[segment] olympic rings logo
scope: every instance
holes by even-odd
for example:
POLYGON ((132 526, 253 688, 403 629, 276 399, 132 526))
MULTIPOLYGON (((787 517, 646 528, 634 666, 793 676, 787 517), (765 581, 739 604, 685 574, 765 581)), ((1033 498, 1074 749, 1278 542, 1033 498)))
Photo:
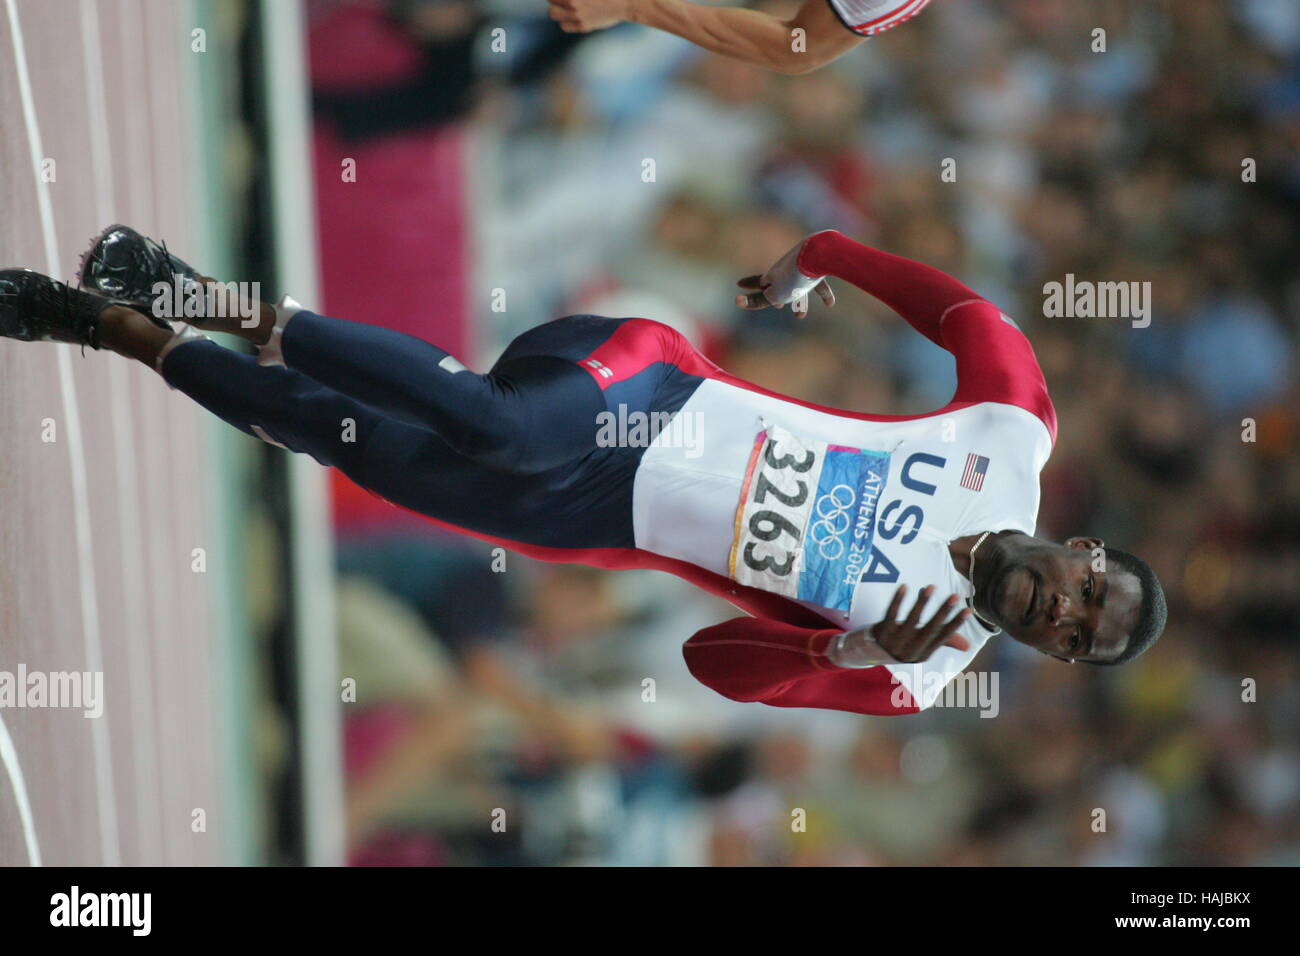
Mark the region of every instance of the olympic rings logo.
POLYGON ((818 547, 819 554, 826 560, 838 560, 845 553, 846 545, 842 535, 847 532, 852 522, 850 512, 857 498, 852 487, 842 483, 833 487, 829 492, 818 499, 813 509, 818 519, 809 528, 809 537, 818 547), (847 500, 842 500, 843 495, 847 495, 847 500))

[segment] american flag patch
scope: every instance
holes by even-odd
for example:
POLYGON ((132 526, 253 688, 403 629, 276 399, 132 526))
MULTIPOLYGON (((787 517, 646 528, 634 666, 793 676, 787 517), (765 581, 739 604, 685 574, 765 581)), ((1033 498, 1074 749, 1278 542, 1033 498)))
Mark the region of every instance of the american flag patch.
POLYGON ((961 487, 976 491, 981 491, 983 483, 989 464, 989 458, 972 453, 967 458, 965 467, 960 480, 961 487))

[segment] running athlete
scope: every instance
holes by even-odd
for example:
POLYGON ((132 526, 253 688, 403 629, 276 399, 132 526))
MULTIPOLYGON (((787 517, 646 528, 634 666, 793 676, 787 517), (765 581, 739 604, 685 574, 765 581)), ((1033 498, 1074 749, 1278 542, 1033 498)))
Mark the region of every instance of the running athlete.
POLYGON ((286 297, 275 306, 259 303, 250 320, 214 315, 190 323, 241 336, 260 348, 257 358, 224 348, 184 323, 176 333, 152 311, 157 283, 187 282, 210 293, 220 288, 152 241, 125 227, 111 227, 82 262, 84 292, 26 270, 0 271, 0 332, 12 338, 53 340, 109 349, 154 367, 168 383, 239 429, 339 468, 364 488, 446 526, 542 560, 670 571, 723 598, 750 614, 700 631, 684 644, 685 663, 698 679, 731 699, 874 714, 909 714, 927 707, 997 631, 1059 659, 1113 665, 1135 658, 1157 639, 1166 621, 1163 591, 1146 563, 1090 537, 1057 544, 1034 536, 1039 474, 1055 439, 1056 417, 1028 340, 996 306, 938 270, 867 247, 831 230, 803 240, 762 276, 742 279, 738 304, 752 309, 802 303, 812 291, 833 305, 827 275, 845 279, 878 298, 957 359, 958 387, 950 404, 925 416, 883 416, 836 410, 788 398, 733 377, 698 353, 677 331, 649 319, 568 315, 517 337, 487 374, 477 374, 432 344, 383 328, 314 314, 286 297))
POLYGON ((869 38, 909 20, 926 7, 931 0, 805 0, 795 14, 784 19, 765 12, 737 7, 710 7, 683 0, 549 0, 549 15, 565 32, 584 33, 609 27, 623 21, 636 22, 674 34, 710 51, 789 75, 813 72, 869 38))

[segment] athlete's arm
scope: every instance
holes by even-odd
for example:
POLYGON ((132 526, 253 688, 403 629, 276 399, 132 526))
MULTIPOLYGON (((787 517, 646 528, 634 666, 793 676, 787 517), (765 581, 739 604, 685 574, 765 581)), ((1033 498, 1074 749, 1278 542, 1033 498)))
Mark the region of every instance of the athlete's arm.
POLYGON ((567 32, 587 32, 605 28, 621 21, 635 22, 677 35, 709 51, 783 73, 797 74, 810 72, 834 60, 866 39, 849 29, 837 17, 828 0, 806 0, 793 16, 785 19, 764 12, 734 7, 711 7, 681 0, 549 0, 549 15, 567 32))
POLYGON ((807 237, 762 276, 739 280, 742 289, 748 290, 737 297, 737 304, 750 309, 797 303, 815 289, 829 305, 834 300, 824 277, 833 276, 847 281, 885 303, 931 341, 952 353, 956 359, 958 386, 953 398, 954 403, 998 402, 1023 408, 1040 418, 1055 439, 1056 419, 1044 378, 1028 340, 1008 316, 973 290, 935 268, 866 246, 830 229, 807 237))
POLYGON ((682 647, 688 668, 701 683, 734 700, 760 702, 775 706, 824 708, 876 715, 911 713, 918 709, 908 695, 897 687, 888 668, 879 664, 924 661, 945 644, 966 651, 970 644, 956 632, 969 616, 966 609, 950 618, 956 602, 951 598, 927 621, 921 615, 933 588, 926 588, 905 619, 896 621, 906 589, 900 586, 884 619, 876 625, 845 633, 836 629, 807 628, 765 618, 742 617, 699 631, 682 647))

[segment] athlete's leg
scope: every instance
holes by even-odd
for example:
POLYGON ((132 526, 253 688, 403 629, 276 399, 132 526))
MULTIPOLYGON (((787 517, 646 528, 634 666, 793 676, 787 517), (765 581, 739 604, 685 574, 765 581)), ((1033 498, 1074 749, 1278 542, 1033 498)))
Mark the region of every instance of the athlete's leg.
POLYGON ((525 361, 501 361, 486 374, 473 373, 447 351, 420 339, 382 327, 299 311, 278 315, 274 308, 260 303, 257 323, 228 318, 203 321, 201 328, 232 332, 252 342, 293 369, 365 403, 392 419, 432 430, 463 455, 497 469, 519 473, 539 473, 576 460, 595 447, 598 414, 606 409, 600 388, 589 375, 567 358, 533 354, 525 361))
POLYGON ((262 367, 252 358, 194 334, 175 336, 149 322, 142 314, 124 307, 110 307, 100 316, 100 342, 107 348, 157 369, 169 384, 236 428, 296 451, 307 453, 323 464, 336 466, 350 475, 359 473, 364 451, 382 417, 372 409, 301 374, 282 367, 262 367))
POLYGON ((133 310, 112 305, 100 315, 99 342, 105 347, 158 369, 169 384, 236 427, 338 468, 356 483, 394 503, 465 531, 514 543, 562 549, 627 548, 634 546, 629 511, 634 464, 608 448, 577 465, 530 476, 495 470, 456 452, 434 432, 380 415, 371 408, 289 368, 259 365, 253 358, 225 348, 190 331, 175 337, 133 310))
POLYGON ((261 366, 250 357, 222 348, 188 328, 178 335, 148 319, 141 313, 26 270, 0 270, 0 336, 21 341, 54 341, 114 351, 161 371, 167 381, 236 427, 339 467, 359 484, 396 503, 467 532, 496 539, 510 546, 555 549, 578 560, 592 560, 592 549, 627 549, 635 546, 631 503, 636 460, 618 448, 601 448, 561 468, 528 476, 494 470, 459 454, 431 430, 400 423, 290 368, 261 366))
POLYGON ((97 289, 110 282, 116 295, 129 295, 137 308, 152 301, 150 291, 163 276, 208 286, 208 310, 197 326, 241 335, 260 348, 259 362, 280 361, 322 384, 365 403, 384 416, 432 430, 462 455, 503 471, 535 475, 578 462, 598 448, 605 412, 670 412, 683 383, 669 372, 684 349, 681 337, 659 323, 588 316, 564 318, 535 329, 518 338, 486 375, 473 373, 445 351, 429 343, 386 329, 258 303, 250 313, 241 295, 238 309, 230 309, 230 288, 205 277, 132 230, 116 226, 105 233, 88 254, 82 271, 97 289), (675 387, 662 394, 658 386, 676 378, 675 387))

